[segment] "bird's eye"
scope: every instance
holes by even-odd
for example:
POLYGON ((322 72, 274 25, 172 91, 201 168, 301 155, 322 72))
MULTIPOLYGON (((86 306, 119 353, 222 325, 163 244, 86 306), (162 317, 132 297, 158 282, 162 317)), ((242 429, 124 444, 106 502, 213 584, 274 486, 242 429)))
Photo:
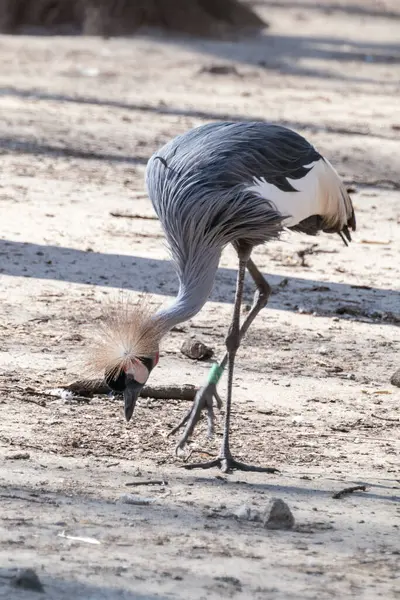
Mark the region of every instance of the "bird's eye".
POLYGON ((113 391, 122 392, 125 390, 126 386, 126 374, 122 370, 116 378, 111 374, 106 374, 105 377, 105 381, 107 384, 113 391))

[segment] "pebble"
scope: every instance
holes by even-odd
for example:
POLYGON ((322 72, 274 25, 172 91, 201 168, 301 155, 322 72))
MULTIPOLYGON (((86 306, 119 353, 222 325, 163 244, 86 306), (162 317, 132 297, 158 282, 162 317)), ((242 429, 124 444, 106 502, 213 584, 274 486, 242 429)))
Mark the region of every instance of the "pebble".
POLYGON ((264 512, 263 519, 264 527, 268 529, 281 529, 285 530, 292 529, 295 523, 294 517, 287 503, 280 499, 275 497, 264 512))
POLYGON ((181 352, 186 356, 194 360, 204 360, 211 357, 214 353, 213 349, 209 347, 202 342, 196 339, 193 340, 189 338, 182 343, 181 352))
POLYGON ((400 387, 400 369, 393 374, 390 381, 392 385, 399 387, 400 387))
POLYGON ((16 452, 8 454, 5 457, 6 460, 25 460, 30 458, 30 454, 27 452, 16 452))
POLYGON ((205 66, 200 69, 199 73, 206 73, 216 75, 239 75, 238 71, 234 65, 226 64, 228 65, 215 65, 205 66))
POLYGON ((15 587, 21 588, 38 592, 44 592, 43 586, 38 576, 34 570, 29 568, 20 570, 16 575, 11 581, 11 585, 15 587))
POLYGON ((128 494, 123 494, 119 497, 119 501, 126 504, 137 505, 149 505, 155 502, 155 498, 143 497, 138 495, 128 494))
POLYGON ((240 580, 238 578, 230 576, 218 576, 213 578, 215 579, 215 580, 229 585, 233 587, 236 591, 242 591, 242 584, 240 580))

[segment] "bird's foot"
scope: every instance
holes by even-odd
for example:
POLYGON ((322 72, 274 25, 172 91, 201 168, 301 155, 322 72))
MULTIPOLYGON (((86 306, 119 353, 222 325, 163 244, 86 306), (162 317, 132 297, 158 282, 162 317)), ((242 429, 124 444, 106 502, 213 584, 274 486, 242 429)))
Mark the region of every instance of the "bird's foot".
POLYGON ((217 467, 224 473, 231 473, 236 470, 251 472, 275 473, 279 473, 278 469, 271 467, 263 467, 245 464, 234 459, 229 452, 225 452, 215 459, 210 461, 197 463, 192 463, 183 465, 183 468, 190 470, 195 469, 207 469, 217 467))
POLYGON ((214 430, 214 400, 215 398, 218 409, 221 409, 222 405, 222 401, 217 392, 216 385, 215 383, 209 383, 199 389, 194 400, 191 408, 179 423, 169 432, 168 436, 173 435, 183 427, 185 427, 181 438, 176 447, 176 453, 184 447, 201 417, 202 410, 207 408, 208 436, 212 437, 214 430))

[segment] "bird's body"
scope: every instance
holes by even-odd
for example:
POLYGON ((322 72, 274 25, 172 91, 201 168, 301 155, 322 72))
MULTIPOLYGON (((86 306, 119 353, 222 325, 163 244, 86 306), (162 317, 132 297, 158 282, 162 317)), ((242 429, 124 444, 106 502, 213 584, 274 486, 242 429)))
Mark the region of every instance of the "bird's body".
MULTIPOLYGON (((289 129, 261 122, 232 123, 224 122, 201 126, 175 138, 150 158, 146 172, 146 184, 150 199, 163 227, 180 282, 178 296, 169 307, 156 313, 144 328, 124 340, 119 327, 117 352, 114 343, 113 356, 121 354, 120 369, 107 369, 107 360, 102 361, 110 384, 118 379, 120 388, 128 385, 128 380, 135 381, 135 361, 144 359, 149 374, 153 365, 146 356, 137 352, 132 339, 160 338, 177 323, 191 319, 203 306, 211 292, 222 250, 229 243, 233 244, 239 255, 239 271, 234 315, 227 341, 227 354, 221 363, 221 368, 229 361, 228 392, 224 444, 220 460, 224 460, 229 452, 228 444, 230 404, 234 358, 242 336, 258 312, 268 301, 269 287, 250 258, 251 248, 277 238, 286 227, 313 235, 320 231, 335 232, 350 240, 349 227, 355 230, 355 219, 351 200, 335 170, 307 140, 289 129), (244 272, 247 267, 260 293, 255 300, 251 313, 240 331, 239 321, 244 272), (152 335, 152 322, 158 335, 152 335)), ((185 440, 196 422, 191 414, 185 440)), ((112 326, 109 334, 102 356, 107 357, 107 344, 113 335, 112 326)), ((206 395, 200 393, 197 400, 197 408, 206 395)), ((141 385, 144 371, 137 369, 141 385)), ((129 408, 125 415, 130 419, 133 409, 129 408)))
POLYGON ((150 199, 163 227, 180 280, 180 288, 177 300, 165 316, 171 327, 194 316, 207 300, 212 288, 222 249, 229 243, 241 242, 253 247, 278 237, 284 227, 293 228, 313 235, 323 229, 340 232, 354 225, 354 215, 350 199, 336 172, 314 147, 301 136, 286 128, 261 122, 247 123, 222 122, 201 126, 173 139, 152 156, 146 169, 146 183, 150 199))
POLYGON ((226 130, 225 124, 211 124, 192 130, 176 138, 157 152, 149 161, 146 172, 146 183, 150 199, 163 227, 180 280, 180 288, 177 301, 165 318, 173 324, 192 317, 200 310, 210 294, 223 247, 241 238, 253 246, 277 237, 281 229, 281 217, 268 200, 245 189, 254 183, 246 164, 246 140, 241 136, 230 136, 230 141, 219 138, 226 130))

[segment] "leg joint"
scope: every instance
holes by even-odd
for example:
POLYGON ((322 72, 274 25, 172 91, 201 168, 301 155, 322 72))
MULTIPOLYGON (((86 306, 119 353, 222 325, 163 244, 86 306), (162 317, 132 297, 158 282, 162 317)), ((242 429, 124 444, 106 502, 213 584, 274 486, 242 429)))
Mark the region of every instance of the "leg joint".
POLYGON ((269 284, 264 280, 263 286, 259 285, 255 293, 254 300, 254 304, 259 305, 257 306, 263 307, 267 304, 271 293, 271 288, 269 284))
POLYGON ((231 356, 236 353, 240 345, 240 330, 235 327, 231 327, 225 340, 225 343, 228 354, 231 356))

